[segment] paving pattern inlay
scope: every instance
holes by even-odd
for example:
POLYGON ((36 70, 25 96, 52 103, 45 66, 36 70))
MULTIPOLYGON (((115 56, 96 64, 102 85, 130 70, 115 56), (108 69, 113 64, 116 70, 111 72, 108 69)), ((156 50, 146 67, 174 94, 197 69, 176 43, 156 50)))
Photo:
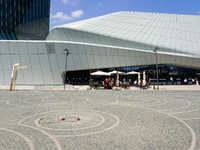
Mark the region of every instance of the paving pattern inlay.
POLYGON ((185 150, 200 149, 200 93, 197 91, 148 91, 144 90, 138 91, 132 91, 128 90, 120 91, 105 91, 101 90, 97 91, 94 90, 76 91, 15 91, 0 90, 0 141, 0 149, 4 150, 22 150, 26 149, 37 150, 52 150, 56 149, 63 150, 75 149, 77 150, 96 149, 100 150, 105 149, 139 149, 178 149, 185 150))

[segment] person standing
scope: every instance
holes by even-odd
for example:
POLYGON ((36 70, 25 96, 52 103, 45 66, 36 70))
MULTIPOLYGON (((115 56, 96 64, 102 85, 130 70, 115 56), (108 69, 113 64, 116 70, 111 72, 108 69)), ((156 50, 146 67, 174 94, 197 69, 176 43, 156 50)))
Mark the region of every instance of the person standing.
POLYGON ((194 86, 195 82, 194 78, 192 78, 192 79, 192 83, 194 86))
POLYGON ((137 78, 134 82, 134 85, 137 86, 137 78))
POLYGON ((140 89, 143 89, 143 80, 141 79, 140 85, 140 89))
POLYGON ((123 81, 124 83, 126 80, 124 76, 123 81))
POLYGON ((149 85, 151 85, 151 78, 149 78, 149 85))
POLYGON ((184 82, 186 86, 187 84, 187 79, 185 77, 184 82))
POLYGON ((170 77, 171 84, 173 84, 173 77, 170 77))
POLYGON ((129 83, 131 83, 131 79, 129 77, 129 83))
POLYGON ((196 77, 196 85, 199 85, 199 81, 196 77))

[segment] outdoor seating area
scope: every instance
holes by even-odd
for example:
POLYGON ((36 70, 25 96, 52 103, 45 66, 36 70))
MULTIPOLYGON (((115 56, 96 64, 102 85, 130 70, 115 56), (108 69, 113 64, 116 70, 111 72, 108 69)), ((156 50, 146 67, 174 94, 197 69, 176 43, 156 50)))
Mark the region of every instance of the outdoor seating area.
POLYGON ((92 78, 91 78, 89 83, 90 87, 90 89, 105 89, 105 90, 109 89, 113 89, 113 87, 118 87, 118 89, 125 89, 129 90, 131 86, 137 88, 139 87, 141 89, 148 89, 148 87, 149 83, 145 81, 147 80, 146 79, 145 72, 143 72, 143 79, 140 79, 140 74, 142 73, 133 71, 127 73, 119 71, 113 70, 115 71, 108 72, 98 71, 91 73, 91 76, 95 76, 94 77, 96 80, 94 82, 92 78), (138 78, 137 78, 134 83, 133 85, 130 78, 127 82, 127 80, 124 76, 123 80, 120 76, 121 75, 125 76, 128 75, 137 75, 138 78))

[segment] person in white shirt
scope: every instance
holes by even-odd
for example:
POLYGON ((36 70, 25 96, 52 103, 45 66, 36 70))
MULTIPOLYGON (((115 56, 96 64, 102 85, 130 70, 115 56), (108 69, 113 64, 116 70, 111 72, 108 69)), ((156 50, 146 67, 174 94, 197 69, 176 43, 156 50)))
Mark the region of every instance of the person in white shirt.
POLYGON ((185 77, 184 82, 186 86, 187 84, 187 79, 185 77))

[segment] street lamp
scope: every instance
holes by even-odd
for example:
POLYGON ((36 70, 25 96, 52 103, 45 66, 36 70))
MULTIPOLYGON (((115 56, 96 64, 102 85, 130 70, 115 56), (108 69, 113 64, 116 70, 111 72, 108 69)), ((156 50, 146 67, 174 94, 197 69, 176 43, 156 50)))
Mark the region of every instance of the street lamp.
POLYGON ((155 89, 155 70, 153 71, 154 75, 154 84, 153 89, 155 89))
POLYGON ((66 55, 65 68, 64 81, 64 91, 65 89, 66 76, 67 62, 67 56, 70 54, 67 48, 65 48, 64 51, 66 51, 66 55))
MULTIPOLYGON (((158 67, 157 56, 157 50, 161 48, 156 47, 153 52, 155 52, 156 54, 156 63, 157 77, 157 88, 159 91, 159 85, 158 72, 158 67)), ((155 88, 155 76, 154 78, 154 90, 155 88)))

